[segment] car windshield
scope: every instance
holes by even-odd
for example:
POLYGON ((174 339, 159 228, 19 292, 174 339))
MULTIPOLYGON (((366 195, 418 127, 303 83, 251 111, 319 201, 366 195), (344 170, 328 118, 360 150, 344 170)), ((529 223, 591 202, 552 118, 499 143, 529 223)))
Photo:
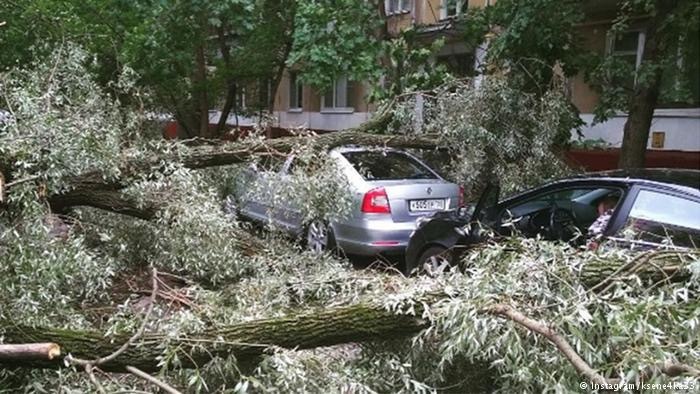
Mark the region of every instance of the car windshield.
POLYGON ((390 151, 354 151, 341 153, 353 166, 356 171, 366 180, 372 181, 377 180, 427 179, 437 179, 436 175, 424 165, 411 157, 403 153, 390 151))

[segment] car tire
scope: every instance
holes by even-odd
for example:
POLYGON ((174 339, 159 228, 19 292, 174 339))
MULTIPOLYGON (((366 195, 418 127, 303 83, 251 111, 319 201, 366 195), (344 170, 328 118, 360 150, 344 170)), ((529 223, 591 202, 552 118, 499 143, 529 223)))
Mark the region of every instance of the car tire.
POLYGON ((328 224, 328 223, 322 220, 312 220, 306 227, 303 240, 306 249, 319 254, 326 252, 335 250, 335 238, 332 229, 328 224))
POLYGON ((416 273, 421 274, 436 275, 449 269, 452 264, 452 258, 448 249, 438 245, 434 245, 429 247, 423 251, 417 261, 416 273))

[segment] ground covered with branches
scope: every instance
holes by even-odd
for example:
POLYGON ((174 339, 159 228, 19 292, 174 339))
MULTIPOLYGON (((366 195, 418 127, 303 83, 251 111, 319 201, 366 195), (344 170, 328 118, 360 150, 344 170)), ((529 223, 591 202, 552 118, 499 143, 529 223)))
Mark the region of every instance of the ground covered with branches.
MULTIPOLYGON (((5 178, 0 211, 0 339, 6 343, 42 339, 57 342, 65 351, 57 362, 0 364, 0 392, 151 392, 158 383, 187 392, 493 392, 580 391, 580 382, 602 384, 675 383, 679 389, 698 384, 700 254, 696 251, 672 252, 623 251, 608 247, 595 253, 541 240, 504 239, 487 243, 467 253, 458 269, 431 276, 403 277, 393 266, 380 264, 359 271, 346 259, 303 251, 293 240, 248 227, 223 209, 233 184, 246 181, 241 173, 250 163, 295 152, 305 164, 276 200, 298 199, 307 219, 338 217, 349 208, 343 183, 323 161, 325 146, 314 135, 276 143, 255 135, 230 145, 207 141, 162 142, 148 113, 105 94, 84 67, 90 60, 80 49, 68 45, 43 62, 0 76, 0 94, 10 115, 0 129, 0 167, 5 178), (145 380, 134 368, 148 369, 145 380)), ((562 133, 570 133, 572 116, 556 84, 546 95, 522 94, 500 79, 486 80, 478 90, 459 80, 426 95, 420 130, 416 130, 415 96, 391 101, 389 125, 364 138, 398 145, 430 138, 449 153, 448 176, 477 190, 489 178, 502 178, 504 190, 515 191, 569 171, 558 159, 553 148, 562 133)), ((135 92, 127 74, 119 88, 148 104, 148 92, 135 92)))

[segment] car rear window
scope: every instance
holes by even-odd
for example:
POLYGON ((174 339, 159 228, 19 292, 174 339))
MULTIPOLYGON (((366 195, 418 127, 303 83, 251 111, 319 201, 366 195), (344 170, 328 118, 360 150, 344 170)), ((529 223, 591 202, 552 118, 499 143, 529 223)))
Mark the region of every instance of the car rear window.
POLYGON ((437 179, 436 175, 424 165, 416 160, 405 154, 397 152, 367 151, 359 151, 355 152, 346 152, 341 154, 350 162, 358 173, 366 180, 389 180, 412 179, 437 179))

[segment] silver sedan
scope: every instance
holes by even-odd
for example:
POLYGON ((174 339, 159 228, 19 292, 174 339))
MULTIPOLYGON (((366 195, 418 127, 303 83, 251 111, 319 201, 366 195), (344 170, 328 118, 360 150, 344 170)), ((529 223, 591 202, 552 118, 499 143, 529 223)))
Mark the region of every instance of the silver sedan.
MULTIPOLYGON (((379 254, 404 254, 411 233, 416 229, 416 219, 438 211, 457 210, 462 204, 463 188, 442 178, 437 173, 411 154, 400 150, 383 148, 378 149, 351 147, 334 148, 329 153, 348 182, 353 195, 353 205, 349 216, 327 222, 318 219, 305 224, 298 210, 291 204, 273 209, 264 201, 246 200, 238 209, 238 213, 245 218, 258 222, 271 224, 301 239, 309 249, 319 252, 336 248, 347 254, 369 256, 379 254)), ((253 181, 264 182, 265 172, 273 171, 283 175, 289 173, 294 157, 289 157, 279 168, 269 167, 265 170, 251 170, 253 181)))

